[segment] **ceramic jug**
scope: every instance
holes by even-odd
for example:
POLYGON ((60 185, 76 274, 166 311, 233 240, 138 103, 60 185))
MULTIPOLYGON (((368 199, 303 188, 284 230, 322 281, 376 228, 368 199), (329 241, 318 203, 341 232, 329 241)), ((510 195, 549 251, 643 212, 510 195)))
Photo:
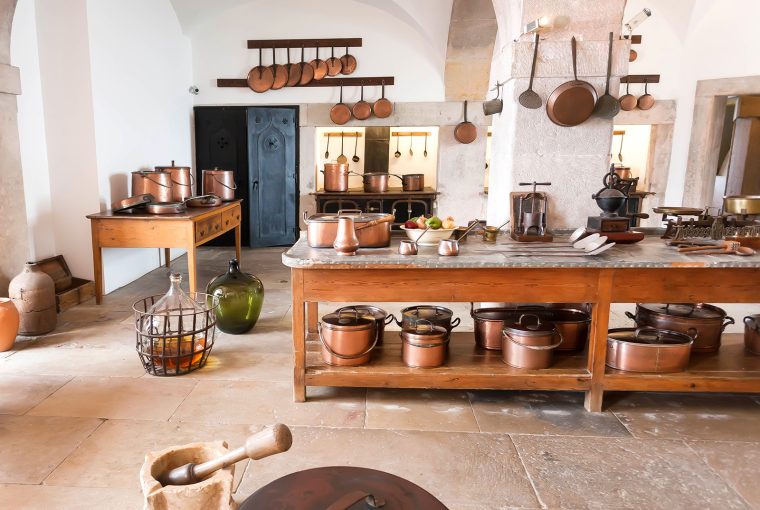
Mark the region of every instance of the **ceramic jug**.
POLYGON ((260 314, 264 298, 264 287, 261 281, 254 275, 242 272, 236 259, 230 259, 229 267, 227 272, 213 279, 207 286, 207 294, 217 297, 219 301, 217 312, 217 327, 223 332, 233 334, 240 334, 249 331, 256 323, 260 314))
POLYGON ((13 347, 19 328, 19 315, 18 311, 10 298, 0 298, 0 352, 9 350, 13 347))
POLYGON ((20 315, 20 324, 18 334, 28 336, 32 336, 45 334, 55 329, 57 321, 57 312, 54 280, 47 274, 40 269, 38 265, 32 262, 27 262, 22 272, 11 280, 9 287, 9 294, 20 315))

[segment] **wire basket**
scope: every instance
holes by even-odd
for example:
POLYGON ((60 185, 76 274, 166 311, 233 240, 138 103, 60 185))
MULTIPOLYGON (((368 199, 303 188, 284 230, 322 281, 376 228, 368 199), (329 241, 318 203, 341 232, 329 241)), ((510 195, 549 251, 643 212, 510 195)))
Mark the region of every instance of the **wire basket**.
POLYGON ((205 366, 215 340, 217 318, 215 312, 218 306, 218 298, 204 293, 190 293, 186 295, 200 306, 201 310, 183 307, 173 308, 161 313, 147 313, 163 295, 150 296, 134 303, 136 340, 136 349, 146 372, 155 376, 174 376, 187 374, 205 366))

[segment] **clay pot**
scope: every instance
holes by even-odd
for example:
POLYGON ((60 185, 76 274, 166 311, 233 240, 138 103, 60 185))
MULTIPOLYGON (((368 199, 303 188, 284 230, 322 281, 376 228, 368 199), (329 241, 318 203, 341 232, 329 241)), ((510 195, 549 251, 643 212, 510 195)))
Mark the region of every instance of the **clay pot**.
POLYGON ((10 298, 0 298, 0 353, 9 350, 13 347, 19 328, 19 315, 18 311, 10 298))
POLYGON ((9 287, 9 295, 20 315, 19 335, 32 336, 45 334, 55 329, 57 318, 55 287, 53 279, 39 268, 35 263, 27 262, 22 272, 11 280, 9 287))

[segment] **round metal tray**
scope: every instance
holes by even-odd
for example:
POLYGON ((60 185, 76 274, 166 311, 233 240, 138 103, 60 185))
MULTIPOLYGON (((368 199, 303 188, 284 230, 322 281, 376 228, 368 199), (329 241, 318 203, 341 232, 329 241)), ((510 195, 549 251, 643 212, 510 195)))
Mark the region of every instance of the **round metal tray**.
POLYGON ((112 205, 112 212, 120 212, 125 211, 141 206, 148 204, 152 202, 154 198, 152 194, 142 194, 123 199, 116 202, 112 205))

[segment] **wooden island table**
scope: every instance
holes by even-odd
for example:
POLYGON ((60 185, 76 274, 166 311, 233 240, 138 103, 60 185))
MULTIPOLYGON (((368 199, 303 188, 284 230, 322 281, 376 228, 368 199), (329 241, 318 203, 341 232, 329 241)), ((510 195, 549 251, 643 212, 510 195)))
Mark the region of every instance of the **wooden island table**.
POLYGON ((760 357, 744 352, 741 335, 724 335, 724 346, 715 354, 693 354, 687 371, 670 374, 648 374, 616 371, 605 366, 608 327, 611 303, 701 302, 724 303, 760 303, 760 255, 747 257, 679 254, 657 237, 649 237, 636 245, 618 245, 600 255, 585 257, 510 257, 500 251, 504 238, 497 245, 484 243, 472 235, 463 245, 459 257, 439 257, 435 247, 421 247, 419 256, 398 256, 396 238, 388 249, 360 249, 354 257, 340 257, 331 249, 310 249, 304 236, 282 256, 283 263, 291 268, 292 282, 294 369, 294 400, 304 402, 307 386, 419 388, 568 390, 586 392, 585 406, 588 411, 601 412, 604 391, 760 392, 760 357), (409 368, 401 361, 401 344, 396 335, 386 335, 385 342, 374 350, 370 363, 355 367, 329 366, 322 361, 317 330, 319 302, 381 303, 402 301, 422 304, 434 302, 572 302, 592 304, 592 318, 588 350, 581 353, 556 353, 553 367, 543 370, 515 369, 501 362, 501 353, 476 348, 473 332, 453 332, 447 361, 442 367, 431 369, 409 368))
POLYGON ((170 248, 182 248, 187 251, 188 259, 189 287, 190 292, 195 292, 197 287, 196 254, 197 247, 231 230, 235 229, 235 242, 236 256, 240 260, 241 242, 241 200, 234 200, 215 207, 190 208, 183 214, 149 214, 144 211, 134 210, 116 213, 110 210, 86 216, 91 222, 93 258, 96 295, 96 303, 101 304, 104 291, 102 256, 102 248, 164 248, 166 268, 170 266, 170 248))

